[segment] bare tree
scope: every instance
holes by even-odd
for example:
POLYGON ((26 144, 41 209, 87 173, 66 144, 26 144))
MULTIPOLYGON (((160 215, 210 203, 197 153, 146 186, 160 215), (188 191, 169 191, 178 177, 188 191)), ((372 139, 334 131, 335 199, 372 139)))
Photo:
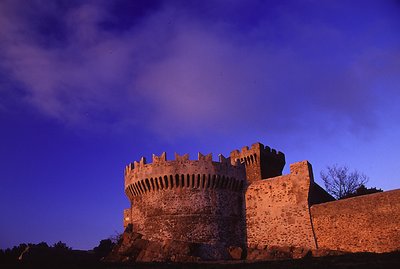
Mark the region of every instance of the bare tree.
POLYGON ((367 183, 369 179, 365 174, 361 173, 356 170, 350 172, 348 166, 338 166, 336 163, 332 166, 327 166, 326 171, 321 171, 320 175, 324 183, 326 190, 337 199, 340 199, 344 197, 348 196, 353 193, 359 188, 367 183))

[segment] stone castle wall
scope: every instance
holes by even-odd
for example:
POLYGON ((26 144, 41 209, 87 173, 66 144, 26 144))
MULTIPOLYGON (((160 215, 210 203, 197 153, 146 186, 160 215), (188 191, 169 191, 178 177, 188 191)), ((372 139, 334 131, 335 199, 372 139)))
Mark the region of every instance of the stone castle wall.
POLYGON ((245 164, 247 182, 250 183, 264 179, 270 178, 282 175, 282 171, 284 167, 285 163, 285 156, 283 153, 264 145, 260 143, 253 143, 250 148, 247 146, 243 147, 241 151, 235 150, 230 153, 230 158, 233 165, 237 160, 245 164))
POLYGON ((290 174, 252 183, 248 188, 246 194, 246 214, 247 240, 249 247, 254 247, 255 245, 268 246, 272 245, 277 246, 300 246, 315 249, 316 247, 310 219, 308 196, 309 190, 312 183, 312 173, 310 164, 306 161, 290 165, 290 174))
POLYGON ((331 202, 333 198, 314 182, 311 165, 306 161, 290 164, 290 174, 281 176, 285 160, 284 154, 256 142, 251 147, 245 147, 240 151, 232 151, 228 159, 220 155, 219 163, 212 161, 212 156, 199 154, 198 160, 189 160, 188 155, 175 155, 175 160, 167 161, 165 152, 160 156, 153 155, 152 163, 148 164, 144 158, 127 166, 125 170, 125 192, 131 203, 131 208, 124 210, 124 226, 132 224, 133 231, 142 234, 145 241, 160 242, 171 240, 206 245, 204 251, 215 245, 216 255, 211 257, 225 257, 226 248, 238 246, 256 249, 274 246, 284 246, 299 247, 306 249, 331 249, 329 250, 384 252, 400 250, 400 190, 368 195, 331 202))
POLYGON ((355 252, 365 251, 372 252, 388 252, 400 249, 400 190, 389 191, 351 198, 311 206, 311 214, 317 243, 319 248, 323 248, 355 252))
POLYGON ((132 206, 125 213, 125 224, 133 224, 133 230, 142 234, 146 240, 161 241, 169 239, 198 243, 230 245, 244 246, 244 217, 244 206, 243 202, 245 179, 244 166, 239 163, 232 165, 229 158, 220 157, 220 162, 213 162, 211 155, 199 155, 198 161, 190 161, 187 155, 182 156, 176 155, 174 161, 167 161, 165 153, 159 157, 153 156, 152 164, 146 164, 144 158, 140 162, 128 167, 125 172, 125 191, 130 199, 132 206))
POLYGON ((177 189, 150 193, 146 195, 138 197, 133 200, 132 215, 132 222, 134 230, 145 235, 145 239, 153 241, 161 241, 169 239, 188 242, 214 244, 219 244, 240 246, 244 245, 243 199, 241 192, 236 192, 228 190, 224 191, 218 191, 210 189, 184 188, 175 188, 177 189))

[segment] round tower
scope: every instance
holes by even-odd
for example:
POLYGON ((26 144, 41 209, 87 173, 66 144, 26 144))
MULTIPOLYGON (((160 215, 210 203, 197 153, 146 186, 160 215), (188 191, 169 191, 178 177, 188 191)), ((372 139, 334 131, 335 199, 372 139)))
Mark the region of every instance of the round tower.
POLYGON ((211 154, 203 155, 199 153, 198 160, 190 160, 187 154, 182 156, 175 154, 175 160, 168 161, 164 152, 161 156, 153 156, 152 163, 147 164, 145 158, 126 167, 125 172, 125 192, 131 202, 131 207, 124 212, 124 225, 132 224, 134 230, 142 234, 149 240, 162 241, 168 239, 180 240, 187 242, 211 244, 220 244, 228 246, 242 246, 245 240, 244 215, 244 201, 245 167, 238 162, 232 164, 230 158, 224 158, 221 154, 219 162, 213 162, 211 154))

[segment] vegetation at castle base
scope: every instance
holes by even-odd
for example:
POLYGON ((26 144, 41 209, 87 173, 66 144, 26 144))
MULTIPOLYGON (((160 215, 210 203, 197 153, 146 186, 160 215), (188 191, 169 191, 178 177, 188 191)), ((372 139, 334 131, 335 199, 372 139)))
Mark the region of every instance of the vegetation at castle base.
POLYGON ((64 243, 60 241, 51 246, 44 242, 36 244, 28 243, 30 244, 21 244, 10 249, 0 250, 0 268, 20 268, 17 266, 32 267, 39 264, 57 266, 60 264, 82 264, 89 263, 95 260, 95 258, 93 254, 86 251, 73 250, 64 243))
POLYGON ((92 250, 87 251, 83 250, 74 250, 66 245, 66 244, 60 241, 50 246, 47 243, 43 242, 36 244, 29 243, 27 244, 24 243, 4 250, 0 249, 0 268, 19 268, 23 267, 28 268, 36 268, 37 265, 40 268, 46 267, 51 268, 99 268, 102 259, 109 254, 115 245, 118 238, 116 235, 115 237, 106 239, 100 241, 99 245, 92 250))
POLYGON ((36 259, 46 259, 49 257, 52 259, 60 259, 64 256, 68 256, 72 249, 62 242, 60 241, 51 246, 49 246, 46 242, 42 242, 37 244, 28 243, 28 244, 23 243, 10 249, 10 248, 4 250, 0 250, 0 261, 28 260, 33 258, 36 259))
POLYGON ((118 237, 101 240, 98 246, 92 250, 86 251, 74 250, 69 247, 63 242, 59 242, 51 246, 44 242, 37 244, 21 244, 10 249, 0 250, 0 268, 5 269, 34 268, 81 269, 126 269, 130 268, 147 269, 174 269, 178 268, 203 269, 266 269, 301 268, 313 269, 340 268, 400 268, 400 252, 385 253, 381 254, 367 253, 361 253, 338 255, 330 255, 334 252, 321 252, 319 257, 315 257, 307 255, 300 259, 292 259, 268 261, 245 261, 247 260, 188 263, 173 263, 169 262, 161 263, 116 263, 104 262, 104 254, 107 255, 121 235, 116 236, 118 237), (21 253, 24 253, 21 260, 21 253))
POLYGON ((108 255, 112 250, 115 247, 116 243, 115 241, 109 238, 110 239, 105 239, 100 241, 99 245, 93 249, 93 251, 98 258, 101 259, 102 259, 108 255))
POLYGON ((350 171, 347 166, 340 166, 336 164, 331 166, 327 166, 326 170, 321 171, 320 174, 321 178, 323 181, 327 192, 337 199, 341 199, 353 197, 378 192, 382 192, 382 189, 372 188, 366 188, 365 185, 369 179, 365 174, 361 173, 356 170, 350 171))
POLYGON ((264 261, 252 262, 238 261, 234 262, 230 261, 195 263, 136 263, 128 264, 106 263, 98 261, 92 261, 88 262, 83 261, 65 262, 60 261, 56 262, 46 262, 48 261, 37 262, 15 261, 11 263, 0 262, 0 268, 14 269, 21 268, 38 268, 77 269, 126 269, 130 268, 141 269, 282 269, 299 268, 316 269, 345 268, 349 269, 364 268, 368 269, 389 268, 400 268, 400 252, 393 252, 391 253, 376 254, 370 253, 360 253, 337 256, 313 257, 308 257, 301 259, 294 260, 264 261))

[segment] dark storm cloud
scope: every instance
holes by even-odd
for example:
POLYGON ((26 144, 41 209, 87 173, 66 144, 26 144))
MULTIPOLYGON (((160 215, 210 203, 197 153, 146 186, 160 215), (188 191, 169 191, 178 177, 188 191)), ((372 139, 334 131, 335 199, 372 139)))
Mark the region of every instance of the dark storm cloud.
POLYGON ((383 99, 399 100, 394 89, 398 86, 399 39, 394 33, 399 24, 389 4, 363 2, 363 6, 338 4, 332 1, 323 5, 318 1, 289 4, 281 1, 266 4, 262 1, 223 1, 191 3, 187 1, 166 2, 154 1, 92 1, 84 2, 57 1, 46 4, 38 0, 25 5, 18 1, 3 1, 0 5, 1 52, 3 76, 11 77, 15 82, 24 86, 25 100, 45 114, 75 125, 99 121, 124 126, 132 124, 169 136, 205 130, 228 133, 240 126, 247 131, 262 131, 266 129, 283 132, 316 129, 326 133, 339 129, 358 131, 373 129, 377 123, 376 112, 383 99), (376 87, 387 79, 388 73, 391 79, 384 89, 376 87))

